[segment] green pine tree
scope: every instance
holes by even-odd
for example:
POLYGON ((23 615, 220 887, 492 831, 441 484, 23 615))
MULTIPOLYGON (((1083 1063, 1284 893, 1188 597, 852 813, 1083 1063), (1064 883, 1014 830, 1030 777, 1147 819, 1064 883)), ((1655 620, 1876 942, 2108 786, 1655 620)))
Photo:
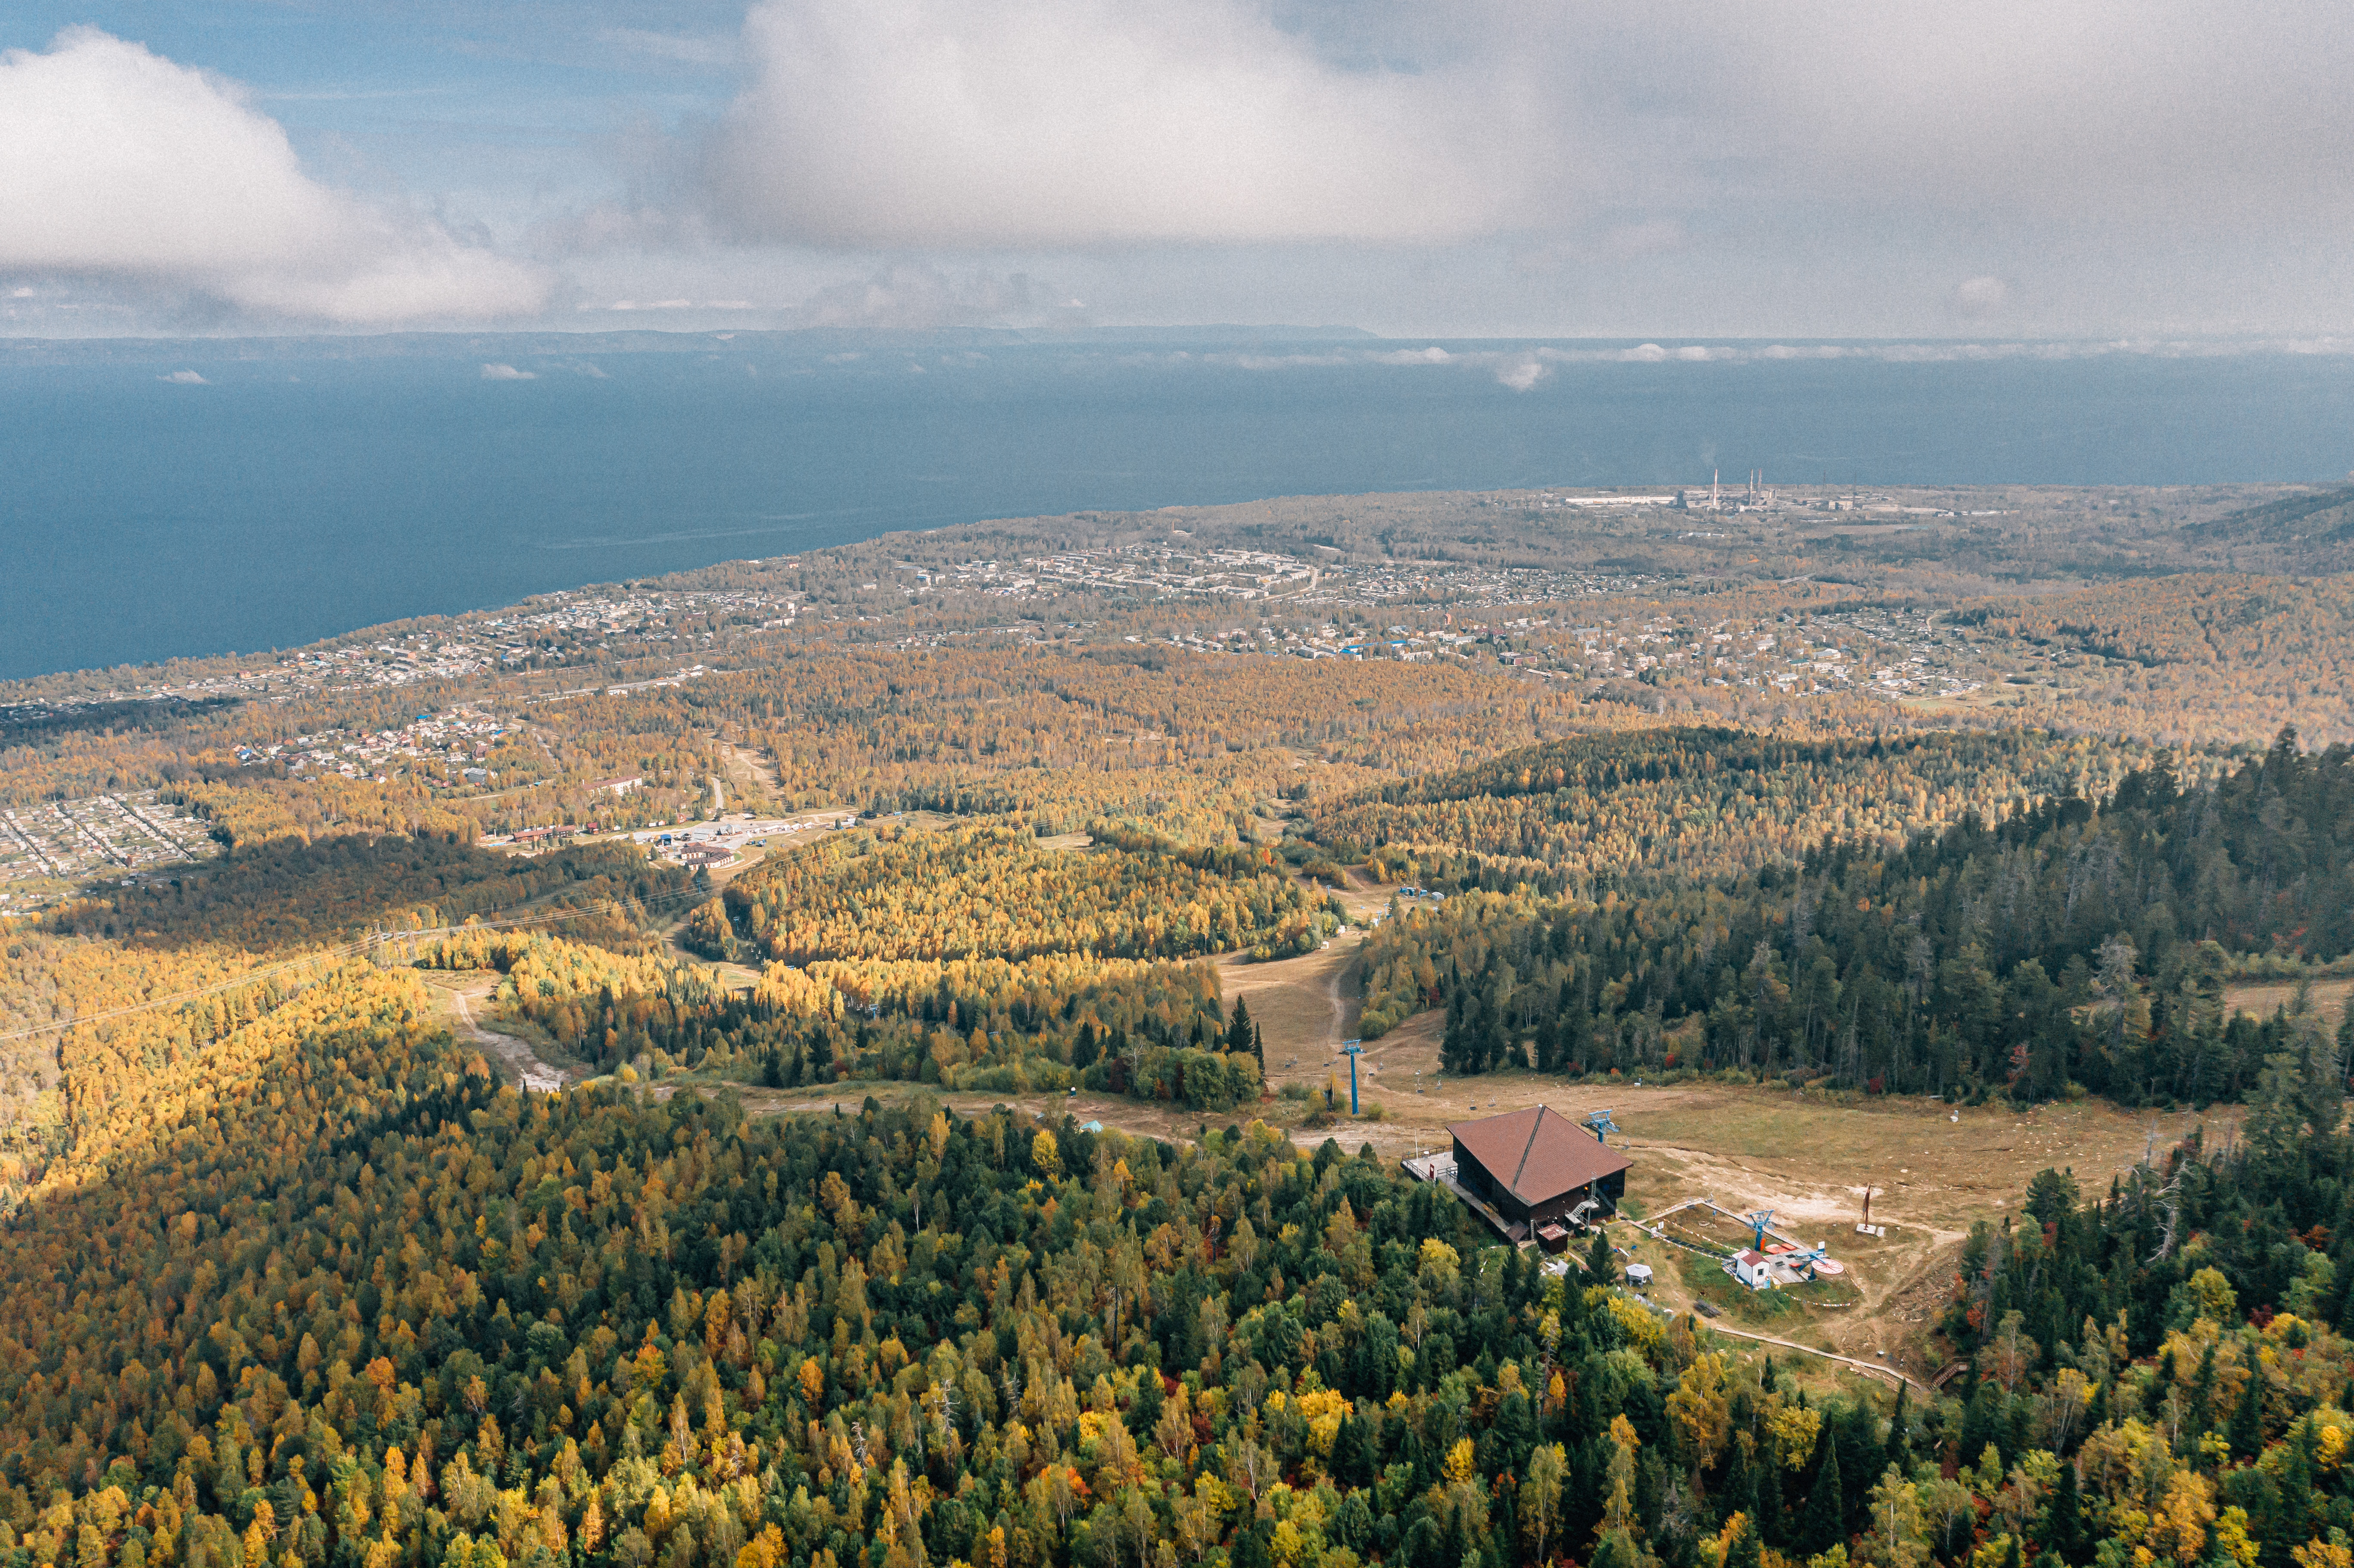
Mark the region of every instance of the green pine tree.
POLYGON ((2096 1431, 2106 1423, 2111 1404, 2110 1391, 2114 1378, 2103 1382, 2088 1404, 2084 1421, 2080 1425, 2080 1431, 2084 1434, 2096 1431))
POLYGON ((2244 1460, 2254 1458, 2264 1446, 2264 1430, 2261 1376, 2251 1374, 2248 1379, 2242 1398, 2228 1423, 2226 1434, 2233 1457, 2244 1460))
POLYGON ((1818 1443, 1822 1457, 1816 1478, 1807 1499, 1801 1529, 1801 1549, 1809 1555, 1825 1552, 1844 1540, 1845 1505, 1836 1446, 1828 1423, 1818 1443))
POLYGON ((2046 1546, 2063 1560, 2073 1559, 2084 1550, 2079 1476, 2075 1463, 2063 1460, 2049 1509, 2048 1522, 2042 1533, 2046 1546))
POLYGON ((1585 1271, 1590 1284, 1606 1287, 1617 1283, 1617 1274, 1612 1247, 1606 1230, 1596 1228, 1585 1264, 1585 1271))
POLYGON ((1246 1001, 1237 997, 1226 1027, 1224 1049, 1230 1054, 1240 1054, 1251 1050, 1253 1026, 1246 1001))
POLYGON ((1755 1473, 1754 1517, 1757 1520, 1762 1538, 1767 1545, 1777 1547, 1786 1544, 1785 1508, 1782 1472, 1768 1446, 1763 1454, 1755 1473))
POLYGON ((2005 1413, 2000 1404, 2000 1390, 1992 1381, 1980 1382, 1964 1411, 1957 1451, 1966 1456, 1976 1455, 2004 1436, 2005 1413))
POLYGON ((1479 999, 1474 1039, 1471 1044, 1477 1065, 1470 1070, 1483 1072, 1503 1064, 1506 1054, 1506 1044, 1500 1015, 1500 999, 1498 987, 1484 989, 1479 999))

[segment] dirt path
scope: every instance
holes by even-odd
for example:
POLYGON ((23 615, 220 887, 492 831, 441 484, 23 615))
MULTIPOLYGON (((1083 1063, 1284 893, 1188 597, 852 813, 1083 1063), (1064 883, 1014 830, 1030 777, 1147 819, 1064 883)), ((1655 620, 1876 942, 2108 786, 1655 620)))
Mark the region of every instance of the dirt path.
POLYGON ((1908 1384, 1925 1393, 1929 1392, 1925 1385, 1890 1366, 1835 1353, 1787 1340, 1730 1327, 1721 1322, 1703 1320, 1708 1331, 1725 1334, 1750 1341, 1790 1350, 1840 1364, 1895 1384, 1908 1384))
POLYGON ((779 778, 773 767, 756 752, 724 740, 716 741, 717 748, 726 758, 732 769, 739 769, 754 782, 771 795, 777 794, 779 787, 779 778))
POLYGON ((448 999, 464 1034, 494 1058, 506 1065, 525 1091, 550 1092, 566 1086, 566 1075, 539 1060, 522 1041, 480 1027, 471 1012, 467 992, 457 986, 429 982, 437 994, 448 999))
POLYGON ((1315 953, 1258 964, 1237 953, 1217 960, 1221 988, 1229 1006, 1238 999, 1246 1003, 1262 1035, 1270 1085, 1297 1079, 1319 1086, 1336 1064, 1346 1071, 1338 1051, 1355 1027, 1358 1010, 1355 969, 1363 932, 1352 927, 1315 953))
POLYGON ((1352 978, 1356 969, 1352 960, 1332 968, 1326 983, 1327 997, 1330 1012, 1326 1048, 1331 1054, 1338 1054, 1343 1044, 1352 1037, 1349 1032, 1354 1021, 1349 999, 1344 996, 1344 983, 1352 978))

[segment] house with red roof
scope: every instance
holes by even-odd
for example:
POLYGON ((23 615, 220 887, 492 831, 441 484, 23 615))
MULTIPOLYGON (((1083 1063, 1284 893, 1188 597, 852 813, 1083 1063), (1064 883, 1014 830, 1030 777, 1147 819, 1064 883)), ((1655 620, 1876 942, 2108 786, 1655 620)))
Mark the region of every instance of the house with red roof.
MULTIPOLYGON (((1454 1184, 1498 1220, 1506 1239, 1518 1243, 1586 1219, 1614 1213, 1623 1197, 1630 1160, 1581 1124, 1543 1106, 1449 1126, 1455 1155, 1454 1184)), ((1552 1251, 1555 1238, 1543 1235, 1552 1251)))

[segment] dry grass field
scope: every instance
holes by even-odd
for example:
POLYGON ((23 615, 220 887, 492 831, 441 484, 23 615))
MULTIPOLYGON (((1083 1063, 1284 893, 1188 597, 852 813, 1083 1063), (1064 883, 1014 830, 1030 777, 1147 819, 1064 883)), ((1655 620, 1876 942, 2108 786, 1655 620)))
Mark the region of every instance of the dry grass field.
POLYGON ((1334 938, 1324 950, 1293 959, 1255 965, 1237 956, 1219 961, 1219 980, 1229 1006, 1238 1000, 1246 1005, 1260 1032, 1270 1081, 1277 1085, 1296 1078, 1320 1084, 1329 1061, 1335 1060, 1341 1044, 1353 1035, 1363 991, 1356 981, 1356 955, 1362 938, 1354 929, 1334 938))
MULTIPOLYGON (((2226 1007, 2233 1012, 2245 1012, 2259 1017, 2269 1017, 2275 1010, 2291 1004, 2297 988, 2294 982, 2276 980, 2254 980, 2229 983, 2225 989, 2226 1007)), ((2313 981, 2308 998, 2327 1026, 2335 1031, 2344 1015, 2349 993, 2354 991, 2354 976, 2332 976, 2313 981)))
MULTIPOLYGON (((1390 1159, 1447 1147, 1447 1124, 1542 1104, 1576 1120, 1606 1107, 1621 1130, 1610 1139, 1631 1154, 1628 1212, 1638 1218, 1698 1197, 1736 1213, 1771 1207, 1786 1235, 1828 1245, 1853 1288, 1797 1293, 1805 1309, 1793 1314, 1787 1301, 1736 1303, 1734 1321, 1762 1319, 1777 1333, 1870 1357, 1882 1351, 1916 1376, 1935 1370, 1922 1342, 1949 1283, 1951 1261, 1974 1223, 2015 1213, 2029 1180, 2043 1168, 2073 1169, 2089 1197, 2105 1193, 2110 1177, 2204 1125, 2211 1139, 2236 1130, 2237 1107, 2163 1116, 2127 1112, 2101 1100, 2055 1104, 2021 1111, 2004 1104, 1958 1108, 1933 1101, 1714 1084, 1597 1086, 1518 1071, 1442 1080, 1437 1069, 1441 1019, 1426 1013, 1369 1045, 1361 1065, 1364 1099, 1381 1119, 1346 1120, 1330 1131, 1352 1150, 1367 1141, 1390 1159), (1884 1238, 1857 1234, 1867 1185, 1884 1238)), ((1658 1273, 1659 1299, 1681 1308, 1691 1302, 1681 1250, 1618 1225, 1613 1236, 1658 1273)), ((1345 1086, 1346 1063, 1336 1057, 1300 1065, 1316 1085, 1333 1069, 1345 1086)), ((1327 1132, 1304 1131, 1300 1141, 1318 1142, 1327 1132)))

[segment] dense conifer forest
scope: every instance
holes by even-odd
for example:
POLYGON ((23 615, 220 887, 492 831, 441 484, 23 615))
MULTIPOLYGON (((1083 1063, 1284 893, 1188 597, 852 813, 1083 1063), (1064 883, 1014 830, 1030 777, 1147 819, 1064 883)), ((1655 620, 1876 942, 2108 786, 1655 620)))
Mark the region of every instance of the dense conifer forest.
POLYGON ((1254 1121, 1181 1147, 1002 1113, 964 1118, 917 1103, 751 1121, 727 1097, 654 1099, 617 1087, 522 1098, 420 1018, 417 980, 363 967, 333 974, 141 1103, 116 1107, 65 1184, 0 1233, 0 1552, 37 1564, 482 1563, 1003 1565, 1466 1563, 1772 1564, 2338 1564, 2354 1518, 2348 1319, 2354 1312, 2354 1197, 2339 1081, 2279 1052, 2263 1065, 2246 1137, 2228 1150, 2185 1144, 2100 1193, 2045 1171, 2013 1224, 1979 1227, 1962 1254, 1945 1326, 1967 1365, 1947 1395, 1829 1393, 1788 1361, 1735 1351, 1618 1291, 1607 1246, 1550 1277, 1526 1253, 1480 1241, 1451 1198, 1331 1141, 1310 1155, 1254 1121))
POLYGON ((2133 1103, 2241 1099, 2276 1051, 2316 1059, 2341 1049, 2312 1011, 2227 1017, 2221 991, 2234 965, 2265 954, 2333 960, 2354 948, 2354 755, 2340 747, 2307 755, 2289 734, 2207 786, 2186 786, 2164 763, 2128 773, 2106 797, 2058 794, 1992 823, 1975 817, 1903 842, 1838 837, 1789 863, 1714 884, 1629 879, 1628 892, 1547 903, 1508 891, 1473 856, 1454 882, 1457 897, 1392 922, 1369 945, 1369 1030, 1426 1005, 1447 1006, 1448 1065, 1470 1073, 1515 1063, 1570 1074, 1699 1069, 1822 1077, 1879 1092, 2051 1098, 2078 1086, 2133 1103))

